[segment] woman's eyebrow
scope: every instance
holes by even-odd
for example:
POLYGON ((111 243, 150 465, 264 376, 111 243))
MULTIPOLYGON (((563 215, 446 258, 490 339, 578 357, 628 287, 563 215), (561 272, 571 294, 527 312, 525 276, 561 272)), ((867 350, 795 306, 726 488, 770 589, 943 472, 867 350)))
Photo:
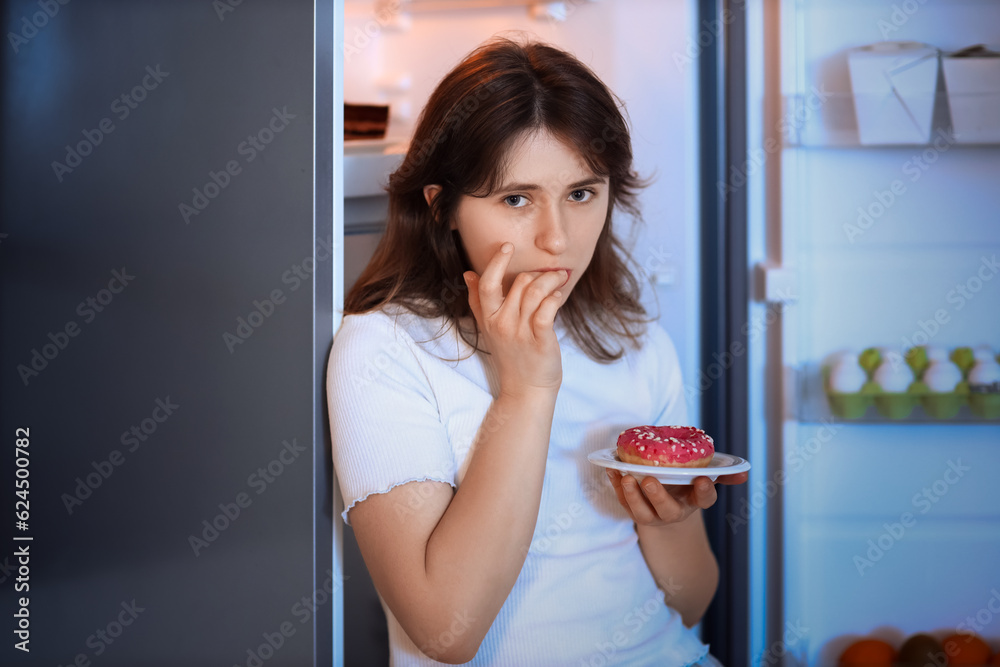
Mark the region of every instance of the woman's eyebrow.
MULTIPOLYGON (((541 189, 541 185, 526 183, 509 183, 502 186, 496 190, 500 192, 515 191, 533 191, 541 189)), ((582 180, 568 185, 566 189, 571 190, 597 184, 605 184, 606 178, 593 177, 591 178, 582 180)))
POLYGON ((539 185, 524 183, 512 183, 508 184, 503 184, 497 191, 503 192, 517 190, 521 191, 532 190, 536 190, 541 189, 539 185))
POLYGON ((594 177, 573 183, 568 186, 568 189, 576 189, 584 187, 591 185, 596 185, 605 184, 606 180, 605 178, 598 177, 594 177))

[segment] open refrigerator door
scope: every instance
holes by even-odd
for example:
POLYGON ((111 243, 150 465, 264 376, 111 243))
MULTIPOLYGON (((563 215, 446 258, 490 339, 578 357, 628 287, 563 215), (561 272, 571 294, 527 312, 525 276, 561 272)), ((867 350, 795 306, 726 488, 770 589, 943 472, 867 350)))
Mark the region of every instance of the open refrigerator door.
POLYGON ((998 229, 1000 154, 1000 89, 993 74, 1000 61, 992 55, 1000 44, 1000 4, 973 0, 944 3, 835 0, 785 0, 748 4, 748 164, 743 176, 749 200, 750 266, 754 268, 756 301, 750 305, 751 322, 759 322, 760 338, 750 341, 751 458, 755 463, 744 520, 751 518, 752 664, 835 665, 859 652, 872 664, 940 664, 963 659, 988 660, 1000 650, 1000 517, 992 478, 1000 459, 1000 233, 998 229), (928 634, 934 658, 908 663, 917 634, 928 634), (985 658, 968 657, 981 642, 989 651, 985 658))

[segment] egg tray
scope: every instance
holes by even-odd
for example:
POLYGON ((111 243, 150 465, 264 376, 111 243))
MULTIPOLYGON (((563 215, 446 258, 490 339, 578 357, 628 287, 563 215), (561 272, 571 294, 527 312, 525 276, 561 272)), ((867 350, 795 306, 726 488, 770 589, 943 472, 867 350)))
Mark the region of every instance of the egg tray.
POLYGON ((831 412, 837 417, 844 419, 860 419, 865 417, 872 406, 879 415, 888 419, 901 420, 909 418, 917 408, 929 417, 936 420, 947 420, 957 418, 966 407, 970 414, 980 419, 993 420, 1000 419, 1000 394, 979 394, 941 393, 929 394, 885 393, 876 395, 863 393, 838 393, 827 391, 827 396, 831 412))
POLYGON ((829 367, 822 367, 823 385, 831 412, 837 417, 844 419, 862 419, 873 405, 878 414, 887 419, 898 420, 908 419, 917 407, 930 418, 936 420, 949 420, 958 417, 965 407, 975 418, 992 420, 1000 419, 1000 392, 961 391, 951 392, 915 392, 911 393, 869 392, 864 391, 851 393, 833 392, 829 386, 829 367))

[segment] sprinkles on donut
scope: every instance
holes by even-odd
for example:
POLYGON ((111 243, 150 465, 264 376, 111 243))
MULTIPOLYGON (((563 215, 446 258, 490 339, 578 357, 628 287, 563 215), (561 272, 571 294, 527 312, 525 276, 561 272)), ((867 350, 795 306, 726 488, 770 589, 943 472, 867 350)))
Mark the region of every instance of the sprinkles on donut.
POLYGON ((617 441, 617 453, 619 460, 626 463, 665 467, 682 467, 691 468, 708 466, 714 455, 714 441, 703 430, 689 426, 639 426, 628 429, 620 434, 617 441))

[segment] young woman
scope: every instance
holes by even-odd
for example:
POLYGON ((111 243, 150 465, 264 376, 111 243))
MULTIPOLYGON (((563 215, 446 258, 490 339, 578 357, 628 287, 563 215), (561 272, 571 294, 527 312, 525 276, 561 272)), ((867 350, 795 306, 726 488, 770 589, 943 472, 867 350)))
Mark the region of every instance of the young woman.
POLYGON ((687 424, 677 353, 663 329, 649 322, 611 221, 615 210, 637 214, 629 132, 615 98, 588 68, 566 52, 543 44, 493 40, 471 53, 437 86, 421 116, 408 153, 388 184, 390 207, 385 237, 346 300, 344 323, 334 342, 327 376, 334 461, 349 520, 388 617, 393 666, 468 662, 475 665, 649 665, 681 667, 715 662, 690 628, 701 618, 717 587, 717 564, 707 542, 701 511, 717 500, 713 483, 703 476, 687 488, 605 472, 586 461, 589 452, 613 446, 619 431, 641 424, 687 424))

